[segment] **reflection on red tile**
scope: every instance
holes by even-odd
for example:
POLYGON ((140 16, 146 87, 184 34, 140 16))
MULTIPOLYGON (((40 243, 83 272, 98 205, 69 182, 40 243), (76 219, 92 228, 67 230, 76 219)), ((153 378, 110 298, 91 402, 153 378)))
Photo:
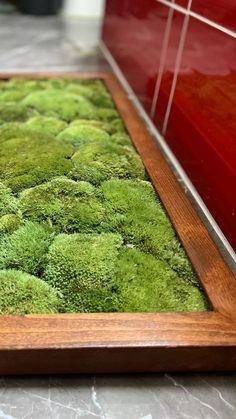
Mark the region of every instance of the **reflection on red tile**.
POLYGON ((230 242, 236 249, 236 196, 235 192, 236 178, 236 56, 235 39, 195 19, 191 18, 176 88, 167 131, 167 141, 200 193, 209 209, 230 242))
POLYGON ((106 10, 103 31, 103 39, 133 89, 148 112, 150 111, 152 102, 153 94, 160 62, 160 53, 169 9, 155 0, 136 0, 135 2, 131 0, 122 0, 116 1, 112 0, 108 0, 106 4, 106 10))
POLYGON ((236 1, 234 0, 193 0, 192 6, 191 10, 201 15, 234 31, 236 31, 236 1))
POLYGON ((173 79, 174 69, 175 69, 176 57, 179 44, 185 16, 179 12, 173 11, 173 15, 170 33, 169 34, 168 44, 165 56, 164 64, 163 69, 163 73, 156 104, 154 118, 153 118, 156 125, 160 130, 162 129, 170 92, 173 79))

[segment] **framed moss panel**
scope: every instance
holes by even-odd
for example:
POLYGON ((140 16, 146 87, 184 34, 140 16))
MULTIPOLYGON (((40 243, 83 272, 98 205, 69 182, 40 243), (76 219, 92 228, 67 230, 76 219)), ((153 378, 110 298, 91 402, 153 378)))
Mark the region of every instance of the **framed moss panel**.
POLYGON ((68 74, 29 74, 25 75, 1 74, 0 79, 8 79, 12 77, 38 78, 42 77, 51 78, 66 77, 70 78, 103 80, 113 99, 136 149, 141 157, 147 172, 166 210, 178 236, 191 262, 212 307, 211 311, 178 312, 80 313, 0 315, 0 374, 7 374, 130 372, 186 371, 218 370, 236 370, 236 280, 192 205, 186 196, 164 157, 114 75, 104 73, 68 74))

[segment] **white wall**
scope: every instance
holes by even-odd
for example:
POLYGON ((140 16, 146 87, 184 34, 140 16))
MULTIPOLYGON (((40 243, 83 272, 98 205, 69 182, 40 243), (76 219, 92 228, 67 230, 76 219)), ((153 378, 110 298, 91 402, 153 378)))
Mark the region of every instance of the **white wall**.
POLYGON ((104 0, 64 0, 64 4, 63 8, 62 13, 68 16, 75 16, 100 18, 103 16, 104 8, 104 0))

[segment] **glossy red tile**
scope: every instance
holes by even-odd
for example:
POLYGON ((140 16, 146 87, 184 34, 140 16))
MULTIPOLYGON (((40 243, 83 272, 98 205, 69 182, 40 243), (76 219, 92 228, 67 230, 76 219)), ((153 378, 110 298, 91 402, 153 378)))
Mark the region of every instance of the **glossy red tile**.
POLYGON ((193 11, 221 25, 234 31, 236 31, 236 1, 234 0, 193 0, 192 5, 192 11, 193 11))
POLYGON ((158 79, 155 91, 156 97, 156 99, 154 95, 154 106, 155 104, 153 119, 157 127, 162 130, 164 119, 166 112, 174 74, 177 56, 178 46, 179 48, 180 39, 183 29, 183 23, 186 16, 182 14, 173 10, 173 13, 169 33, 167 30, 165 34, 168 40, 167 44, 166 53, 163 53, 162 57, 163 61, 162 74, 160 85, 159 83, 158 85, 159 79, 158 79))
MULTIPOLYGON (((235 192, 236 186, 236 81, 236 46, 235 39, 195 19, 190 19, 186 41, 169 120, 166 137, 169 144, 194 184, 229 241, 236 249, 236 196, 235 192)), ((163 84, 162 90, 166 89, 163 84)))
POLYGON ((173 0, 173 4, 174 3, 182 7, 187 8, 189 3, 189 0, 173 0))
POLYGON ((103 31, 103 40, 113 56, 146 110, 150 112, 155 85, 160 62, 160 54, 168 16, 169 9, 155 0, 139 0, 135 1, 129 0, 119 0, 121 1, 108 0, 106 4, 106 10, 103 31))

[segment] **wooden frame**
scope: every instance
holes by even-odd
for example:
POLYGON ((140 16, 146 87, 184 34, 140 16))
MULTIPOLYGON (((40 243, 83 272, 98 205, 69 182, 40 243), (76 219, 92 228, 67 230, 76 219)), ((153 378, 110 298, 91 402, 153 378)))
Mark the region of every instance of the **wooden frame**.
POLYGON ((0 78, 21 77, 70 77, 103 79, 110 92, 124 121, 135 146, 166 209, 184 247, 199 277, 201 283, 213 307, 212 312, 152 313, 61 314, 49 315, 0 315, 0 374, 64 373, 135 372, 222 370, 236 370, 236 280, 192 205, 189 201, 162 154, 116 78, 108 73, 69 73, 66 74, 0 74, 0 78))

